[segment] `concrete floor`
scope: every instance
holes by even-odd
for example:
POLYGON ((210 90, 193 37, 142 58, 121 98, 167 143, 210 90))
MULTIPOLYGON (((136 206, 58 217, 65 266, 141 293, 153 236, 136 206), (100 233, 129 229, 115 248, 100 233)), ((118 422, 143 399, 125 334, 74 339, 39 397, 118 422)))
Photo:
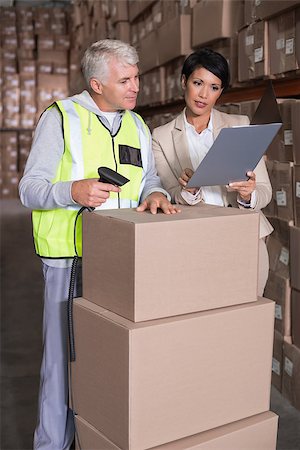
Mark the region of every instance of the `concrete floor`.
MULTIPOLYGON (((18 200, 0 200, 1 214, 1 413, 1 437, 0 446, 1 450, 27 450, 32 448, 32 437, 36 418, 37 400, 42 343, 41 336, 43 284, 39 258, 34 253, 31 228, 30 212, 21 206, 18 200)), ((300 450, 300 414, 276 389, 272 387, 271 402, 271 410, 279 415, 279 425, 277 450, 300 450)))

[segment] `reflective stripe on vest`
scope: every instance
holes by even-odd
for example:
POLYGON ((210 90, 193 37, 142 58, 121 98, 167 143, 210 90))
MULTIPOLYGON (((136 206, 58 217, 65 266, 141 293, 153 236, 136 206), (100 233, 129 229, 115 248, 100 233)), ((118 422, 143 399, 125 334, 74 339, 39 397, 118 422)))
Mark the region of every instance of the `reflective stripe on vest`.
MULTIPOLYGON (((142 119, 133 112, 125 111, 120 128, 114 137, 99 120, 97 116, 71 100, 67 99, 56 103, 62 114, 65 149, 55 177, 52 183, 89 178, 98 178, 97 168, 101 166, 110 167, 130 179, 130 182, 123 186, 118 198, 117 193, 111 193, 109 198, 102 206, 96 209, 128 208, 137 206, 144 186, 144 176, 146 172, 150 140, 149 132, 142 119)), ((33 211, 33 231, 36 251, 38 255, 47 258, 63 258, 75 256, 74 233, 74 222, 80 206, 76 205, 71 205, 63 209, 33 211)), ((82 253, 81 235, 82 229, 81 217, 78 217, 76 229, 76 250, 80 257, 82 253)))

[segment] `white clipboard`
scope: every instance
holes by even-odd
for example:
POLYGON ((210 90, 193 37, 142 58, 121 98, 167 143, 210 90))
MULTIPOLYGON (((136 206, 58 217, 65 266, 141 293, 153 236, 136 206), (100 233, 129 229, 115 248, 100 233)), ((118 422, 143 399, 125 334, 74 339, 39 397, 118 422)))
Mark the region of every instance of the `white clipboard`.
POLYGON ((240 126, 242 127, 223 128, 220 132, 213 145, 196 170, 186 186, 189 188, 196 187, 222 185, 227 185, 231 182, 249 179, 246 174, 249 171, 253 171, 281 127, 283 123, 269 123, 267 124, 240 126))

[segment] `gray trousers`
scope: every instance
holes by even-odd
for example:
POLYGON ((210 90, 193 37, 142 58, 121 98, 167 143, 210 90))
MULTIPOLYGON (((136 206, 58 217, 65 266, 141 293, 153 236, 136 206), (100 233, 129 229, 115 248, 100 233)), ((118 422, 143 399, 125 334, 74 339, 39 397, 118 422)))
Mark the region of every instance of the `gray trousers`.
MULTIPOLYGON (((74 439, 74 425, 73 414, 68 405, 68 340, 67 317, 67 305, 71 268, 55 268, 43 264, 43 270, 45 283, 43 329, 43 355, 41 367, 37 426, 34 435, 34 449, 51 450, 68 450, 74 439)), ((81 264, 79 266, 74 296, 81 296, 81 264)))

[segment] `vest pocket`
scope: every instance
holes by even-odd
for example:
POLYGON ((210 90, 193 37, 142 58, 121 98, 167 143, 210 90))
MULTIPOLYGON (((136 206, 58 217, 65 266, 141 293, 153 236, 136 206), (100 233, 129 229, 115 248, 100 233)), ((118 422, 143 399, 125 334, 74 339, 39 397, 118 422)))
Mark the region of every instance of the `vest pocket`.
POLYGON ((123 164, 129 164, 138 167, 143 167, 142 162, 141 154, 141 150, 137 148, 132 147, 125 145, 119 145, 119 153, 120 163, 123 164))

